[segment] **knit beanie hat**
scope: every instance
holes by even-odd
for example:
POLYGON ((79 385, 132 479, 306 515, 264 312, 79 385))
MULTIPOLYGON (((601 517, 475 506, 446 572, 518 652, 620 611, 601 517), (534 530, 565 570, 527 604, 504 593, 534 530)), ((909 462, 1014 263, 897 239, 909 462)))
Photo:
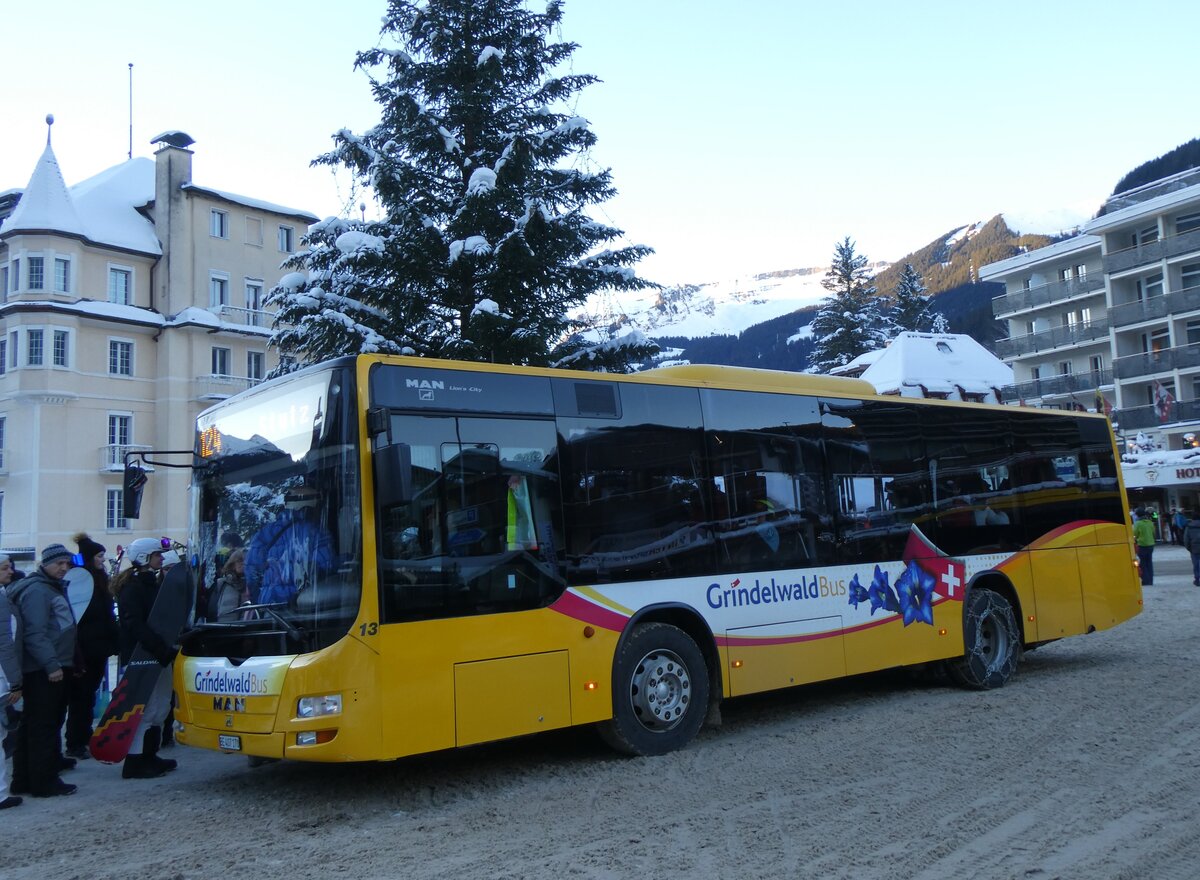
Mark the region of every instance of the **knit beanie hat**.
POLYGON ((41 558, 41 565, 45 566, 57 561, 64 559, 70 560, 73 554, 61 543, 56 543, 47 546, 43 551, 41 558))
POLYGON ((74 539, 78 545, 79 553, 83 558, 85 565, 90 565, 95 555, 101 552, 106 552, 106 547, 98 542, 94 541, 85 533, 76 534, 74 539))

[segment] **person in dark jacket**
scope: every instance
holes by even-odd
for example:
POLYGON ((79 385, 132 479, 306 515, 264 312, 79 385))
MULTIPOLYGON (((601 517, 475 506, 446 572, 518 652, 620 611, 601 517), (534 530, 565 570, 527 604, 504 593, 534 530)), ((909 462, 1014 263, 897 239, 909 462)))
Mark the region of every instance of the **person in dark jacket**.
MULTIPOLYGON (((6 590, 7 583, 11 582, 12 566, 7 556, 1 556, 0 564, 4 566, 0 573, 0 707, 6 709, 21 698, 23 677, 20 648, 15 639, 15 622, 6 590)), ((22 798, 8 793, 8 781, 7 762, 4 755, 0 755, 0 810, 18 806, 22 803, 22 798)), ((5 728, 5 717, 0 714, 0 729, 5 728)))
POLYGON ((88 758, 87 746, 92 734, 97 692, 106 672, 110 657, 119 653, 119 631, 114 612, 113 598, 109 588, 109 578, 105 566, 106 548, 83 533, 74 536, 85 568, 93 579, 92 598, 77 624, 77 639, 83 667, 71 681, 68 690, 68 715, 66 727, 66 755, 76 759, 88 758))
MULTIPOLYGON (((3 758, 7 759, 12 753, 15 743, 15 734, 20 718, 20 713, 16 707, 20 698, 19 694, 6 701, 0 693, 0 730, 7 730, 3 738, 3 758)), ((6 592, 7 586, 24 578, 25 574, 15 568, 8 554, 0 554, 0 592, 6 592)), ((18 671, 21 662, 20 647, 14 643, 18 671)), ((11 618, 11 635, 15 640, 16 620, 15 615, 11 618)))
POLYGON ((123 778, 154 778, 176 768, 178 762, 157 756, 162 740, 162 725, 170 708, 172 693, 172 664, 178 649, 166 643, 149 625, 149 616, 159 589, 158 573, 163 563, 163 548, 160 539, 143 538, 132 541, 126 551, 132 566, 113 578, 112 589, 117 601, 120 630, 120 664, 127 665, 137 645, 141 644, 162 666, 157 683, 146 704, 141 721, 134 736, 122 770, 123 778))
POLYGON ((1194 577, 1193 581, 1194 585, 1200 587, 1200 511, 1192 513, 1183 531, 1182 541, 1191 556, 1194 577))
POLYGON ((18 794, 29 792, 37 798, 73 794, 77 786, 63 782, 59 776, 60 770, 74 766, 74 760, 61 758, 59 729, 66 697, 67 682, 72 675, 75 652, 76 626, 62 578, 70 567, 72 554, 63 544, 51 544, 42 551, 41 564, 36 572, 9 587, 8 594, 20 620, 24 707, 14 750, 12 792, 18 794))

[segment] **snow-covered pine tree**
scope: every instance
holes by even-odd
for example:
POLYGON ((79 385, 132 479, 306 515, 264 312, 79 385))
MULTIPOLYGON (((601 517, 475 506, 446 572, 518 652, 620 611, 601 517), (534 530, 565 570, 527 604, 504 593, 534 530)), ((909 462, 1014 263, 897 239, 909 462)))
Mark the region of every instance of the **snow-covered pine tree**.
POLYGON ((857 255, 853 241, 848 236, 836 245, 832 264, 822 280, 822 286, 831 293, 822 303, 810 326, 815 344, 807 371, 815 373, 827 373, 833 368, 844 365, 864 353, 883 347, 893 335, 891 322, 879 297, 865 256, 857 255))
POLYGON ((376 48, 357 54, 356 67, 366 71, 383 114, 378 124, 364 133, 336 132, 333 149, 312 164, 347 168, 373 196, 382 215, 377 221, 331 218, 312 227, 288 274, 269 295, 280 321, 272 343, 302 363, 363 350, 535 365, 563 364, 592 369, 623 370, 656 348, 638 333, 596 343, 569 314, 598 289, 634 290, 652 286, 631 268, 652 250, 642 245, 605 247, 623 232, 589 217, 584 210, 615 195, 610 171, 582 171, 579 160, 596 140, 586 120, 567 110, 574 96, 597 78, 587 74, 554 74, 578 46, 551 39, 562 18, 562 0, 549 0, 544 13, 529 12, 521 0, 389 0, 380 42, 395 40, 398 48, 376 48))
POLYGON ((910 263, 905 263, 895 289, 891 317, 898 331, 934 332, 941 333, 946 332, 946 320, 943 314, 933 306, 932 298, 925 293, 926 289, 922 277, 910 263))

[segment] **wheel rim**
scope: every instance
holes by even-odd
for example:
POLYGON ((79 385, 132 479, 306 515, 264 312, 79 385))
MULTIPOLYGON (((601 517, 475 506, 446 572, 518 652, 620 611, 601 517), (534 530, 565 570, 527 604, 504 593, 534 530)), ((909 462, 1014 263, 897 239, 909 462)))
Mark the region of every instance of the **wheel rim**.
POLYGON ((676 653, 662 649, 657 649, 646 654, 636 666, 630 682, 630 699, 634 715, 644 728, 652 732, 663 732, 677 726, 686 715, 689 706, 692 683, 690 673, 686 665, 676 653))
POLYGON ((978 627, 977 652, 986 665, 988 670, 992 670, 1007 656, 1009 639, 1007 631, 994 614, 988 613, 979 620, 978 627))

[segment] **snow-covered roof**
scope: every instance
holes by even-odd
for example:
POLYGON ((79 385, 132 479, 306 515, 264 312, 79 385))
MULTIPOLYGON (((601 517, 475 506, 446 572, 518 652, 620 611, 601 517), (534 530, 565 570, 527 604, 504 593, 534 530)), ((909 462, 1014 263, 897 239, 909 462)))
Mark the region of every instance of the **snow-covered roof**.
POLYGON ((212 196, 229 202, 257 209, 290 216, 304 220, 310 224, 318 221, 318 217, 304 210, 283 206, 273 203, 199 185, 188 183, 182 186, 183 190, 197 192, 212 196))
POLYGON ((881 350, 877 359, 862 374, 860 378, 871 383, 879 393, 900 393, 904 388, 915 389, 922 387, 929 392, 953 394, 960 389, 969 393, 986 393, 1013 382, 1013 370, 969 336, 964 334, 934 334, 902 332, 886 348, 881 350))
POLYGON ((1098 233, 1108 231, 1144 217, 1151 217, 1156 214, 1168 212, 1174 208, 1200 200, 1200 183, 1179 189, 1105 214, 1087 223, 1084 228, 1087 233, 1098 233))
POLYGON ((57 230, 70 235, 84 236, 84 226, 77 213, 72 199, 64 182, 58 163, 51 146, 48 142, 32 174, 24 193, 13 212, 0 226, 0 236, 25 231, 57 230))
POLYGON ((49 231, 82 238, 93 243, 158 256, 162 251, 151 222, 137 210, 154 199, 155 173, 154 161, 145 158, 133 159, 112 167, 68 189, 65 185, 51 146, 47 145, 24 192, 12 213, 0 227, 0 235, 6 236, 20 232, 49 231))
POLYGON ((1094 249, 1099 252, 1101 240, 1097 235, 1082 234, 1047 246, 1015 255, 1011 257, 983 266, 979 272, 980 279, 986 281, 998 280, 1003 275, 1041 263, 1062 258, 1083 251, 1094 249))
POLYGON ((887 348, 867 352, 855 358, 846 364, 829 370, 830 375, 859 376, 868 367, 876 362, 884 353, 887 348))

